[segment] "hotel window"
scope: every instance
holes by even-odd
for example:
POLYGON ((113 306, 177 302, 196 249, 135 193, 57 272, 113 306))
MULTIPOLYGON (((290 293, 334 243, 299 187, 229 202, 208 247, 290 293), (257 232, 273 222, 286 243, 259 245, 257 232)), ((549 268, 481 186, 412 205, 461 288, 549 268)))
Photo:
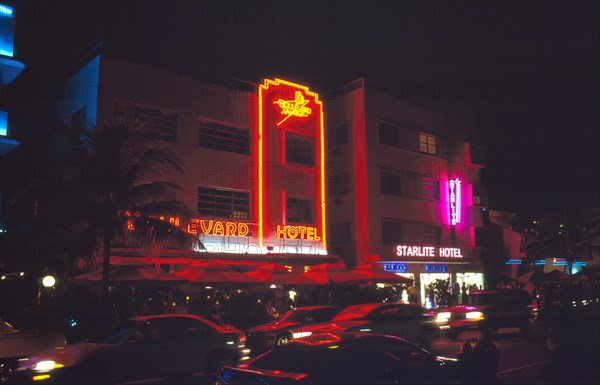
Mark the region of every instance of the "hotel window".
POLYGON ((419 134, 419 148, 420 152, 421 152, 433 155, 437 155, 437 141, 435 136, 421 132, 419 134))
POLYGON ((424 240, 429 244, 436 245, 441 244, 441 226, 425 225, 424 228, 424 240))
POLYGON ((212 217, 240 219, 248 219, 250 211, 250 192, 203 187, 198 187, 198 213, 204 215, 212 217))
POLYGON ((382 233, 381 231, 383 245, 393 245, 402 242, 402 222, 397 220, 389 219, 382 219, 382 233))
POLYGON ((401 172, 388 169, 380 168, 380 191, 382 194, 395 195, 402 195, 402 174, 401 172))
POLYGON ((115 120, 128 121, 140 121, 159 131, 161 136, 161 140, 175 143, 177 140, 177 136, 178 114, 173 111, 164 110, 157 108, 129 102, 119 101, 115 101, 115 112, 114 116, 115 120))
POLYGON ((328 148, 331 148, 340 145, 348 143, 348 124, 344 124, 339 126, 332 128, 328 131, 328 148))
POLYGON ((250 130, 245 128, 238 128, 222 124, 209 122, 201 122, 199 124, 199 146, 205 148, 248 155, 250 154, 250 130))
POLYGON ((440 200, 440 181, 435 179, 426 177, 422 177, 422 191, 424 199, 433 200, 440 200))
POLYGON ((287 217, 287 221, 291 223, 309 224, 313 224, 312 205, 309 200, 292 198, 288 198, 286 208, 287 217))
POLYGON ((393 124, 380 120, 378 120, 378 133, 379 143, 385 145, 399 148, 401 146, 400 139, 400 131, 399 127, 393 124))
POLYGON ((286 161, 290 163, 294 163, 312 167, 315 163, 314 141, 308 138, 304 138, 291 134, 286 134, 286 161))
POLYGON ((329 195, 337 195, 347 193, 350 191, 349 175, 348 171, 340 174, 331 176, 328 178, 329 182, 329 195))

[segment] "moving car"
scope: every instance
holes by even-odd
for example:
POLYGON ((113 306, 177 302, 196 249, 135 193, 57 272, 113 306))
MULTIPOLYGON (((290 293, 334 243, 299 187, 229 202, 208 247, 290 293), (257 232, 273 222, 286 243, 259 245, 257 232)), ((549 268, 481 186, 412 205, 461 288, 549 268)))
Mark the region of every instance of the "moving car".
POLYGON ((448 338, 455 339, 461 332, 473 329, 492 334, 503 328, 517 327, 529 332, 533 324, 533 316, 531 299, 526 291, 520 290, 502 290, 500 291, 480 291, 469 293, 467 304, 456 306, 446 309, 441 309, 437 312, 436 321, 439 329, 446 332, 448 338))
POLYGON ((341 311, 329 322, 305 326, 300 330, 293 334, 294 339, 309 336, 314 333, 325 332, 339 332, 344 331, 365 332, 396 336, 426 347, 433 339, 437 331, 434 320, 434 314, 429 313, 419 305, 402 303, 369 303, 349 306, 341 311))
POLYGON ((305 326, 323 322, 330 321, 341 309, 337 307, 329 306, 311 306, 293 309, 284 314, 280 319, 275 321, 256 326, 246 330, 247 338, 247 344, 253 354, 261 353, 272 348, 286 343, 293 338, 293 335, 301 332, 305 326))
POLYGON ((303 339, 295 340, 274 349, 238 367, 225 366, 217 378, 216 385, 253 384, 268 384, 272 385, 285 384, 449 384, 456 383, 459 363, 456 359, 436 357, 415 345, 397 337, 378 335, 367 333, 353 333, 343 332, 335 334, 315 334, 303 339))
POLYGON ((216 324, 201 317, 189 315, 157 315, 132 318, 115 328, 114 332, 103 341, 97 343, 85 342, 45 351, 21 363, 13 377, 15 383, 44 380, 45 383, 82 383, 107 384, 183 374, 188 374, 201 371, 205 374, 215 374, 225 362, 238 363, 248 358, 249 351, 245 347, 246 336, 243 332, 227 324, 216 324))
POLYGON ((9 376, 17 367, 19 362, 34 354, 46 349, 66 346, 66 341, 65 336, 61 333, 51 332, 47 332, 39 330, 27 332, 15 329, 12 325, 7 322, 0 319, 0 383, 9 376))

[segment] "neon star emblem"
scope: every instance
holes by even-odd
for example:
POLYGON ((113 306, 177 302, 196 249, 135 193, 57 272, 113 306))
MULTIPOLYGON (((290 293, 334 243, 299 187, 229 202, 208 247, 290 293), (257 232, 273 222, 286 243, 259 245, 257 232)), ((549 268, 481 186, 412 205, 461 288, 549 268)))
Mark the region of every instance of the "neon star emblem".
POLYGON ((311 108, 305 106, 310 102, 305 99, 301 91, 295 91, 295 100, 288 100, 280 99, 272 103, 277 104, 281 108, 280 114, 286 116, 275 125, 279 126, 288 119, 293 116, 300 117, 308 117, 312 112, 311 108))

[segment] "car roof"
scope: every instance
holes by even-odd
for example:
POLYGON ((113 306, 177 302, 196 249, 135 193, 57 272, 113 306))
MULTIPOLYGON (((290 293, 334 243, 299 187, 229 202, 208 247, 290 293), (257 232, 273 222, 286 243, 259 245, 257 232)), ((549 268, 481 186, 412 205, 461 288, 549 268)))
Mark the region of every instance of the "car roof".
POLYGON ((321 309, 340 309, 339 307, 331 306, 307 306, 303 307, 299 307, 292 310, 305 310, 309 311, 321 309))
POLYGON ((233 326, 228 324, 217 324, 205 318, 196 315, 184 314, 161 314, 157 315, 153 315, 134 317, 128 319, 129 321, 138 322, 145 322, 154 320, 169 319, 191 319, 199 321, 209 325, 220 332, 237 332, 241 333, 241 331, 233 326))
POLYGON ((292 340, 286 345, 290 345, 294 344, 299 345, 321 345, 325 346, 330 345, 344 344, 363 339, 376 338, 381 339, 383 338, 397 341, 411 345, 415 345, 414 344, 406 340, 396 336, 372 333, 364 332, 342 331, 329 333, 315 333, 311 336, 292 340))

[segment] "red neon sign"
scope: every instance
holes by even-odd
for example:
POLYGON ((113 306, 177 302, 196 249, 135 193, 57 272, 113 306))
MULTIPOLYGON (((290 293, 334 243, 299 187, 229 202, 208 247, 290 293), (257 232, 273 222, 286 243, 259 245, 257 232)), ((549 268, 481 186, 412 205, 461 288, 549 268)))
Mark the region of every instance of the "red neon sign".
POLYGON ((265 79, 258 89, 258 100, 256 150, 256 162, 259 166, 255 206, 257 207, 258 224, 257 234, 259 245, 263 247, 265 239, 289 238, 279 237, 276 228, 277 224, 286 223, 285 208, 286 189, 295 187, 282 183, 278 185, 270 181, 265 170, 267 165, 272 162, 281 162, 281 165, 286 166, 285 148, 286 132, 291 132, 312 138, 315 142, 316 154, 315 168, 305 167, 302 172, 309 174, 314 174, 314 188, 316 212, 315 236, 313 240, 321 242, 321 249, 326 250, 325 160, 325 142, 323 105, 318 95, 307 87, 292 82, 276 79, 265 79), (281 205, 275 205, 283 208, 281 213, 267 212, 265 208, 271 200, 276 200, 282 199, 281 205), (279 140, 279 147, 274 143, 279 140))
POLYGON ((461 183, 460 179, 456 178, 449 181, 449 201, 450 217, 451 225, 455 225, 460 223, 461 191, 461 183))

